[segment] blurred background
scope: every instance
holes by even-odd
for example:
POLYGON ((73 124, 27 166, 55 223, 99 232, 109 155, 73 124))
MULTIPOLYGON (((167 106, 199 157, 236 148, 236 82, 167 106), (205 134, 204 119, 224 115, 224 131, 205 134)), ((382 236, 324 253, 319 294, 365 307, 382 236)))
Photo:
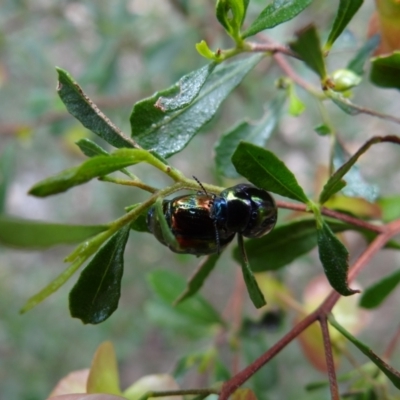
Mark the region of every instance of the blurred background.
MULTIPOLYGON (((71 166, 77 165, 85 159, 74 142, 83 137, 96 138, 67 113, 56 92, 56 65, 69 71, 104 113, 126 133, 130 133, 129 114, 135 102, 171 85, 182 76, 206 63, 196 52, 195 43, 205 39, 213 49, 232 45, 213 15, 215 2, 210 0, 127 0, 99 1, 3 0, 0 9, 0 141, 1 179, 8 182, 3 211, 12 215, 32 219, 67 223, 100 224, 116 218, 124 213, 124 207, 145 199, 148 195, 135 188, 126 188, 95 180, 62 194, 44 199, 29 197, 26 191, 37 181, 71 166)), ((72 248, 60 246, 47 251, 29 252, 0 247, 0 395, 1 399, 44 400, 59 379, 71 371, 88 367, 95 349, 103 340, 111 340, 116 348, 123 384, 127 385, 145 374, 171 372, 177 359, 194 348, 201 349, 204 341, 199 334, 164 329, 154 312, 148 312, 152 297, 145 275, 154 268, 165 268, 188 277, 198 262, 195 257, 173 254, 148 234, 132 232, 127 248, 120 306, 111 318, 99 326, 85 326, 68 314, 68 294, 78 275, 42 304, 24 315, 18 313, 24 302, 66 268, 62 261, 72 248)), ((212 148, 219 136, 242 119, 256 120, 261 118, 268 102, 278 93, 274 81, 283 74, 270 60, 264 60, 245 80, 225 102, 215 118, 181 153, 171 158, 171 162, 188 176, 195 175, 202 181, 228 186, 232 183, 216 177, 212 148)), ((307 111, 297 118, 287 115, 283 117, 269 145, 290 167, 308 193, 313 193, 321 165, 325 165, 329 152, 327 138, 316 135, 312 128, 321 123, 317 105, 299 89, 298 94, 307 104, 307 111)), ((293 343, 278 359, 279 388, 271 392, 271 399, 294 398, 320 399, 329 397, 327 393, 307 394, 300 389, 311 380, 325 379, 324 375, 304 365, 299 346, 293 343)), ((399 189, 400 156, 395 146, 381 145, 375 147, 360 160, 360 168, 368 181, 379 186, 383 196, 396 194, 399 189)), ((351 117, 332 106, 328 106, 333 121, 352 153, 370 136, 400 133, 396 125, 366 116, 351 117)), ((367 1, 335 46, 330 57, 330 70, 343 67, 366 38, 366 22, 374 9, 373 1, 367 1)), ((271 31, 268 35, 285 44, 297 29, 314 20, 325 38, 338 2, 316 2, 297 18, 271 31)), ((235 267, 228 250, 201 293, 221 312, 234 285, 235 267)), ((378 322, 361 334, 378 353, 382 352, 398 322, 398 297, 392 296, 380 311, 378 322)), ((398 116, 399 104, 398 91, 378 90, 366 81, 356 92, 354 102, 398 116)), ((285 269, 287 286, 300 298, 308 279, 322 272, 313 252, 285 269)), ((376 257, 362 278, 367 285, 384 271, 389 272, 399 263, 399 257, 395 252, 386 251, 376 257)), ((147 183, 162 188, 169 183, 161 174, 146 166, 137 166, 134 171, 147 183)), ((365 246, 358 236, 349 236, 348 241, 353 260, 365 246)), ((265 7, 266 1, 251 0, 247 21, 251 21, 265 7)), ((300 74, 315 84, 318 80, 297 61, 290 61, 300 74)), ((269 333, 268 343, 274 343, 291 324, 290 317, 279 332, 269 333)), ((250 315, 255 313, 248 303, 245 311, 250 315)))

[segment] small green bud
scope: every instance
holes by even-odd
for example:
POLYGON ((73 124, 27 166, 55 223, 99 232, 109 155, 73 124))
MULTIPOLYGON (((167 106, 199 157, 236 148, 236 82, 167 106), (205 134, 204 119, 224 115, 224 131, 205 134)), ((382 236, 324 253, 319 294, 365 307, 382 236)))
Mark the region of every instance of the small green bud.
POLYGON ((331 78, 332 90, 339 92, 343 92, 348 90, 357 85, 361 82, 362 78, 356 74, 352 71, 347 69, 337 69, 333 74, 331 78))

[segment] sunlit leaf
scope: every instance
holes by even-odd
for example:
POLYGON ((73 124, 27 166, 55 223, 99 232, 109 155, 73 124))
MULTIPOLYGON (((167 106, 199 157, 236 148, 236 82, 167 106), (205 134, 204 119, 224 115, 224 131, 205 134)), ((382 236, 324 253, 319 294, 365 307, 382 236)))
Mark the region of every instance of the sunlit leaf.
POLYGON ((169 112, 164 112, 154 105, 160 97, 176 97, 179 92, 177 84, 135 104, 130 118, 133 137, 145 148, 153 150, 164 157, 168 157, 182 150, 199 130, 214 116, 222 102, 229 94, 243 79, 247 74, 263 57, 262 55, 255 55, 242 60, 217 66, 208 78, 197 97, 188 106, 177 111, 169 112))
POLYGON ((273 0, 260 14, 245 32, 243 32, 242 37, 245 38, 254 35, 263 30, 272 28, 295 17, 304 10, 307 6, 311 4, 312 0, 273 0))
POLYGON ((343 31, 356 13, 363 3, 363 0, 340 0, 338 10, 332 28, 330 32, 326 43, 324 47, 325 50, 330 50, 333 44, 343 31))

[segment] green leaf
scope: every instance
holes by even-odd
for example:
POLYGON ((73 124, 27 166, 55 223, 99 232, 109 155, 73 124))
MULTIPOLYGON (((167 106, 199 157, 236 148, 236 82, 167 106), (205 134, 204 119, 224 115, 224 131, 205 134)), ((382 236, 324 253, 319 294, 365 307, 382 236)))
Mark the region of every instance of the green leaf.
POLYGON ((177 84, 135 104, 130 118, 132 130, 132 136, 145 148, 154 150, 163 157, 169 157, 183 149, 200 129, 214 116, 222 102, 228 95, 243 79, 252 68, 262 59, 264 55, 255 55, 242 60, 217 66, 207 80, 196 99, 188 106, 180 110, 172 112, 164 112, 154 106, 159 97, 168 97, 178 95, 177 84))
POLYGON ((203 40, 201 41, 195 45, 196 49, 199 54, 207 59, 212 60, 217 60, 218 58, 216 54, 210 49, 206 41, 203 40))
POLYGON ((103 247, 99 250, 91 261, 81 274, 77 282, 69 294, 69 304, 71 316, 80 319, 85 324, 98 324, 109 318, 113 312, 117 309, 120 296, 122 275, 124 266, 123 257, 125 248, 129 235, 129 224, 115 233, 103 247))
POLYGON ((242 35, 242 39, 253 35, 263 30, 272 28, 295 17, 304 10, 307 6, 311 4, 312 0, 275 0, 267 6, 245 32, 242 35))
MULTIPOLYGON (((14 155, 14 147, 11 143, 10 145, 6 146, 2 153, 0 157, 0 214, 5 212, 6 197, 9 184, 11 180, 13 167, 14 155)), ((0 237, 1 235, 1 228, 0 230, 0 237)))
POLYGON ((316 126, 314 129, 318 135, 323 136, 327 135, 331 133, 331 131, 330 127, 325 124, 323 124, 316 126))
POLYGON ((390 197, 380 198, 377 202, 380 207, 382 211, 382 218, 384 222, 389 222, 394 220, 400 218, 400 196, 392 196, 390 197))
POLYGON ((109 152, 104 149, 100 146, 92 141, 92 140, 85 138, 83 138, 74 143, 79 147, 83 154, 87 156, 88 157, 92 157, 102 155, 109 155, 109 152))
POLYGON ((331 316, 329 319, 330 324, 334 327, 344 336, 351 342, 365 355, 383 372, 394 385, 396 388, 400 389, 400 373, 384 361, 379 357, 367 346, 352 335, 331 316))
POLYGON ((9 246, 30 249, 45 248, 60 244, 69 244, 78 243, 108 229, 107 225, 95 225, 91 226, 62 224, 42 222, 38 221, 21 219, 4 215, 0 215, 0 243, 9 246))
POLYGON ((183 293, 180 294, 178 298, 174 302, 174 304, 178 304, 191 297, 197 293, 200 289, 209 275, 211 273, 219 259, 220 255, 218 254, 214 254, 206 257, 200 264, 191 277, 189 278, 187 286, 183 293))
POLYGON ((329 51, 333 44, 343 31, 356 13, 363 3, 363 0, 340 0, 338 11, 331 30, 328 37, 327 41, 324 47, 324 50, 329 51))
POLYGON ((296 93, 294 84, 292 83, 291 83, 288 88, 289 100, 289 112, 291 115, 296 117, 300 115, 304 112, 306 108, 304 104, 299 98, 296 93))
POLYGON ((166 97, 160 96, 154 105, 157 108, 164 112, 168 112, 177 111, 188 106, 196 98, 207 79, 217 64, 214 62, 205 66, 182 77, 177 84, 180 92, 174 97, 166 97))
POLYGON ((147 151, 136 149, 122 149, 116 151, 108 156, 96 156, 84 162, 79 166, 67 169, 53 176, 43 180, 34 185, 29 191, 29 194, 39 197, 45 197, 63 192, 73 187, 87 182, 94 178, 106 175, 112 172, 123 169, 125 167, 136 164, 149 159, 150 155, 147 151))
POLYGON ((232 156, 241 140, 261 146, 264 146, 267 141, 276 127, 279 120, 280 113, 286 96, 277 96, 269 105, 267 108, 267 112, 261 120, 256 124, 245 122, 241 122, 231 130, 223 134, 215 146, 215 160, 218 173, 226 177, 232 178, 236 178, 239 176, 234 167, 231 160, 232 156))
POLYGON ((376 85, 380 87, 389 88, 393 88, 400 89, 400 51, 396 51, 391 54, 379 56, 371 60, 372 66, 370 76, 370 80, 376 85))
POLYGON ((94 356, 87 381, 86 389, 88 394, 93 393, 99 393, 119 395, 122 395, 119 385, 119 378, 117 362, 114 348, 111 342, 105 341, 98 347, 94 356))
POLYGON ((400 282, 400 270, 397 270, 392 273, 386 276, 365 290, 363 292, 362 296, 360 300, 360 306, 369 309, 375 308, 379 306, 391 293, 398 285, 400 282))
POLYGON ((374 144, 385 142, 400 144, 400 138, 396 136, 392 135, 386 136, 376 136, 367 141, 358 151, 331 176, 321 192, 319 200, 322 205, 327 200, 335 193, 341 189, 340 182, 344 176, 352 167, 356 162, 361 155, 363 154, 374 144))
POLYGON ((332 90, 324 90, 327 95, 333 102, 335 104, 346 113, 353 116, 358 114, 361 112, 360 107, 354 104, 348 99, 343 96, 340 92, 336 92, 332 90))
POLYGON ((69 74, 68 72, 60 68, 56 68, 59 80, 57 89, 60 97, 70 114, 80 121, 82 125, 102 138, 115 147, 119 148, 126 147, 133 147, 133 143, 129 138, 125 137, 121 131, 104 115, 83 91, 80 87, 69 74))
POLYGON ((263 293, 259 287, 257 282, 250 267, 246 253, 244 248, 243 237, 239 232, 238 235, 238 246, 241 253, 241 260, 240 265, 241 263, 242 272, 245 284, 251 300, 256 308, 260 308, 267 304, 266 303, 263 293))
POLYGON ((321 48, 320 40, 316 29, 314 25, 310 25, 297 33, 297 40, 291 43, 290 44, 291 49, 297 53, 310 69, 311 69, 320 76, 321 80, 325 79, 327 76, 326 68, 321 48))
POLYGON ((241 142, 232 157, 232 161, 237 171, 251 182, 258 187, 299 201, 305 203, 309 201, 303 190, 299 185, 294 175, 276 155, 269 151, 249 143, 241 142))
POLYGON ((364 65, 366 61, 370 56, 375 49, 376 49, 380 42, 380 35, 377 34, 368 39, 368 40, 360 49, 357 53, 352 60, 350 60, 346 68, 353 71, 356 75, 362 76, 364 72, 364 65))
POLYGON ((240 29, 243 23, 246 13, 249 0, 217 0, 216 7, 216 16, 218 20, 228 33, 233 39, 238 40, 240 35, 240 29))
POLYGON ((324 220, 321 228, 317 229, 317 233, 319 256, 328 280, 333 288, 340 294, 346 296, 359 292, 357 290, 350 289, 347 282, 348 262, 348 252, 346 248, 334 234, 327 223, 324 220))
MULTIPOLYGON (((156 270, 148 275, 148 280, 153 290, 163 302, 172 308, 172 305, 175 300, 185 289, 186 284, 183 278, 176 274, 165 270, 156 270)), ((205 325, 222 324, 223 322, 219 314, 204 298, 199 295, 194 295, 186 301, 177 305, 174 307, 177 312, 192 320, 205 325)))

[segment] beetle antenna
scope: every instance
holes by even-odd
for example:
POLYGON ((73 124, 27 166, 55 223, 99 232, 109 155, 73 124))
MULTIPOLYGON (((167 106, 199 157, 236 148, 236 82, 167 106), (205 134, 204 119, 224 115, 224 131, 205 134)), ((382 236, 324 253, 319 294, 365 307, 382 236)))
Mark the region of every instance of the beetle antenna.
POLYGON ((207 196, 209 196, 209 195, 205 188, 198 178, 194 176, 192 176, 194 180, 198 183, 200 187, 207 196))

